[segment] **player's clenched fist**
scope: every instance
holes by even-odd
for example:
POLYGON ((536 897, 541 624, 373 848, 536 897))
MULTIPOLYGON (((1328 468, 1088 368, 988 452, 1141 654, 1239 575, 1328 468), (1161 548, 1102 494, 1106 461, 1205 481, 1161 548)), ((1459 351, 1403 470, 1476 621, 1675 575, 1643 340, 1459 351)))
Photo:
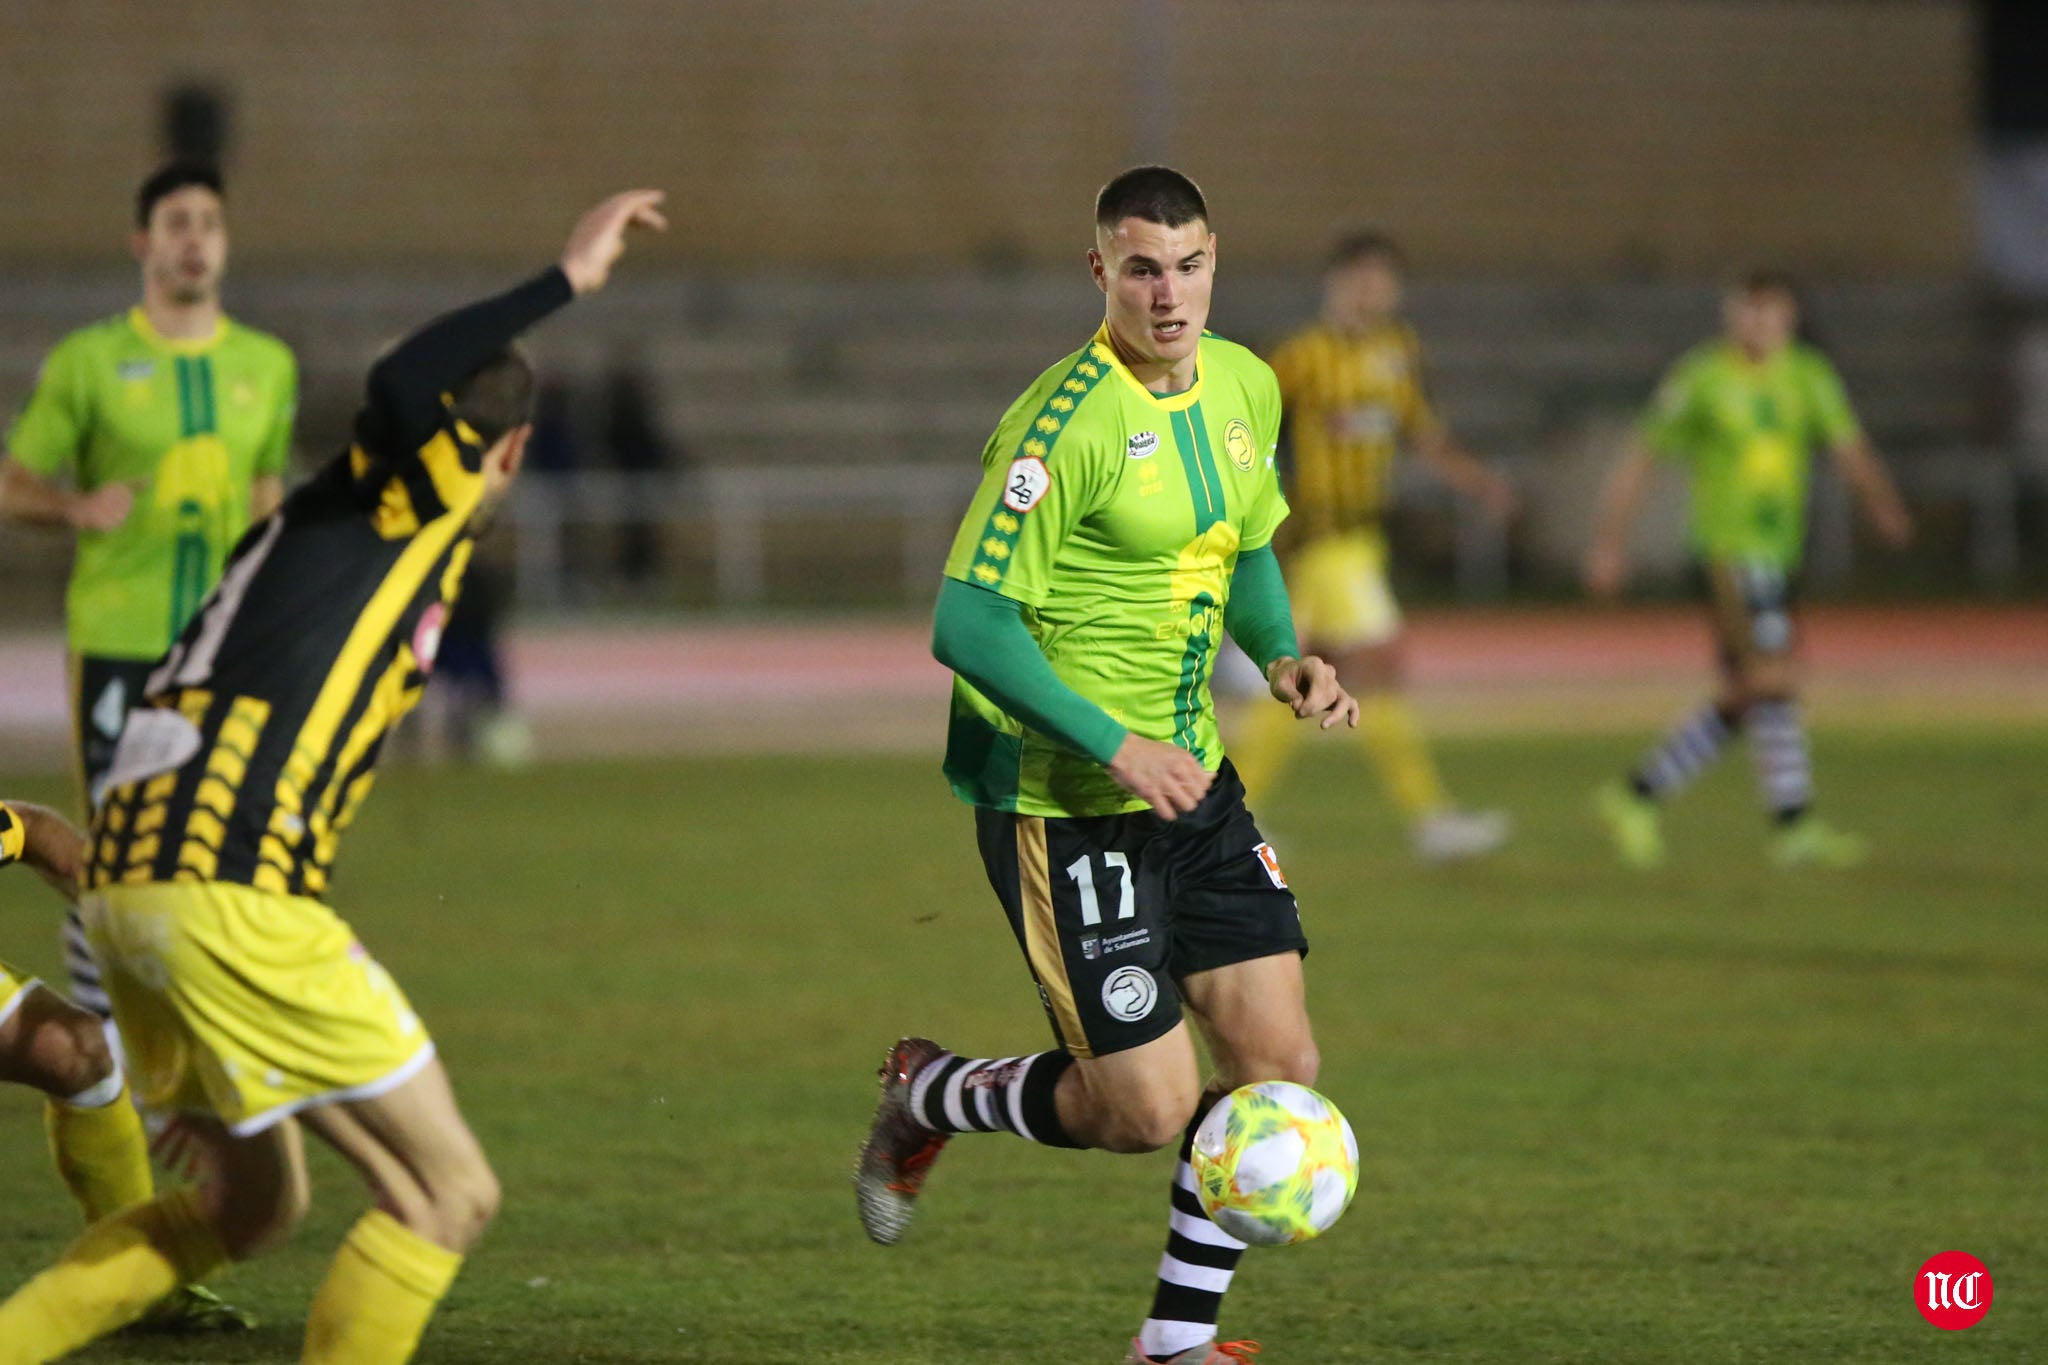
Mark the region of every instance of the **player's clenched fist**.
POLYGON ((667 228, 667 220, 660 210, 666 194, 660 190, 640 189, 614 194, 587 212, 574 227, 559 263, 577 296, 591 293, 605 286, 611 269, 624 251, 626 233, 635 227, 661 231, 667 228))
POLYGON ((1121 787, 1144 800, 1163 818, 1169 821, 1193 810, 1206 794, 1215 776, 1188 752, 1175 746, 1128 734, 1107 768, 1110 775, 1121 787))

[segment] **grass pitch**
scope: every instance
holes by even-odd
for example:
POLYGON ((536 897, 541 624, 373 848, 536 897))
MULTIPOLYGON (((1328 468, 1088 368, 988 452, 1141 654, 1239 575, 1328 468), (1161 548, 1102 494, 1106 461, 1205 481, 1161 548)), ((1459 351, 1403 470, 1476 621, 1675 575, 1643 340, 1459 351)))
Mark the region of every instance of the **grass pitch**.
MULTIPOLYGON (((1739 756, 1671 813, 1672 865, 1654 876, 1619 869, 1589 819, 1585 793, 1636 752, 1630 739, 1472 740, 1444 746, 1447 771, 1467 799, 1512 808, 1521 836, 1496 862, 1443 872, 1412 866, 1363 767, 1337 744, 1307 757, 1263 816, 1304 905, 1323 1082, 1358 1128, 1364 1171, 1353 1211, 1318 1244, 1248 1253, 1225 1315, 1225 1335, 1261 1337, 1268 1362, 2011 1362, 2048 1357, 2048 915, 2048 732, 1823 735, 1818 765, 1829 814, 1877 839, 1872 865, 1851 875, 1773 873, 1739 756), (1996 1306, 1976 1329, 1939 1333, 1913 1311, 1913 1275, 1924 1258, 1951 1247, 1975 1253, 1995 1275, 1996 1306)), ((1148 1302, 1172 1160, 1043 1151, 1006 1136, 963 1137, 947 1153, 907 1242, 885 1252, 860 1237, 847 1177, 883 1044, 910 1029, 986 1054, 1044 1046, 1043 1016, 974 855, 969 817, 942 790, 931 759, 768 759, 559 765, 511 777, 450 771, 391 771, 345 848, 336 900, 429 1019, 509 1194, 504 1217, 470 1263, 420 1353, 424 1362, 791 1362, 1116 1361, 1148 1302)), ((317 1154, 315 1216, 292 1246, 219 1282, 271 1324, 248 1339, 99 1345, 83 1361, 233 1362, 295 1360, 304 1305, 362 1197, 347 1170, 317 1154)), ((0 1281, 28 1275, 73 1232, 72 1213, 42 1157, 35 1105, 13 1090, 0 1096, 0 1281)), ((0 879, 0 943, 22 965, 55 969, 55 916, 29 877, 0 879)))

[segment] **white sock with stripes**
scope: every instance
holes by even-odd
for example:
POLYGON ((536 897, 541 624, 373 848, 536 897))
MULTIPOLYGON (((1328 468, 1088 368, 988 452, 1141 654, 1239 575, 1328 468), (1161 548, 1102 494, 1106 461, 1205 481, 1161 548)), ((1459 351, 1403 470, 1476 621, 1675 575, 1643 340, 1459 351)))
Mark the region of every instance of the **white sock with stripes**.
MULTIPOLYGON (((1142 1353, 1161 1360, 1216 1338, 1222 1300, 1246 1244, 1220 1229, 1203 1211, 1190 1161, 1193 1123, 1180 1148, 1172 1189, 1168 1241, 1160 1264, 1153 1306, 1138 1335, 1142 1353)), ((1207 1112, 1209 1096, 1198 1110, 1197 1119, 1207 1112)))
POLYGON ((1756 702, 1748 712, 1747 727, 1761 800, 1780 823, 1793 821, 1810 807, 1814 799, 1812 769, 1808 741, 1797 701, 1787 697, 1756 702))
POLYGON ((1716 705, 1708 704, 1685 717, 1639 765, 1631 782, 1638 794, 1654 800, 1662 800, 1685 788, 1716 761, 1734 734, 1730 721, 1716 705))
POLYGON ((912 1080, 909 1101, 910 1116, 924 1128, 943 1133, 1006 1131, 1046 1146, 1076 1147, 1060 1122, 1054 1095, 1060 1079, 1074 1061, 1064 1050, 992 1059, 968 1059, 946 1052, 924 1066, 912 1080))

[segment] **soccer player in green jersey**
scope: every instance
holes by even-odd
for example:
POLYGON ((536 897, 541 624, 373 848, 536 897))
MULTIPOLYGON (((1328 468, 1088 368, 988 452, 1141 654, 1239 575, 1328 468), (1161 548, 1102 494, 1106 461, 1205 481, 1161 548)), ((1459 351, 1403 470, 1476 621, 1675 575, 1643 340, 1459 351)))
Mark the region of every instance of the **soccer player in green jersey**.
MULTIPOLYGON (((70 529, 78 536, 66 608, 78 763, 87 807, 95 802, 129 706, 140 698, 148 673, 218 580, 229 551, 252 520, 267 516, 280 502, 297 396, 296 363, 284 343, 226 317, 219 299, 228 246, 222 181, 211 167, 173 162, 148 178, 138 191, 131 247, 141 267, 142 300, 128 311, 72 332, 49 353, 29 402, 8 435, 0 464, 0 515, 16 522, 70 529)), ((112 1010, 75 908, 65 919, 65 958, 76 1000, 110 1022, 112 1010)), ((227 1325, 217 1306, 190 1295, 185 1307, 227 1325)))
POLYGON ((1169 1238, 1152 1308, 1128 1359, 1194 1365, 1242 1360, 1248 1344, 1215 1342, 1220 1303, 1243 1247, 1203 1215, 1188 1163, 1188 1138, 1209 1100, 1242 1084, 1271 1078, 1313 1083, 1319 1061, 1305 1006, 1302 922, 1277 860, 1255 826, 1219 740, 1208 678, 1225 630, 1263 668, 1274 698, 1324 727, 1357 723, 1358 707, 1322 659, 1299 657, 1285 587, 1269 542, 1287 510, 1273 469, 1281 400, 1272 370, 1247 349, 1204 332, 1217 252, 1202 195, 1184 175, 1160 166, 1120 174, 1098 195, 1092 270, 1106 300, 1104 323, 1089 343, 1045 372, 1008 411, 983 453, 984 478, 949 557, 935 619, 934 654, 956 672, 945 771, 955 793, 974 807, 980 853, 1053 1025, 1054 1050, 974 1060, 921 1038, 900 1039, 884 1060, 881 1097, 856 1178, 862 1224, 874 1241, 891 1244, 904 1232, 929 1167, 954 1132, 1003 1130, 1044 1145, 1143 1153, 1181 1139, 1169 1238), (1205 1090, 1188 1019, 1203 1033, 1218 1071, 1205 1090))
POLYGON ((1641 867, 1659 864, 1664 852, 1657 807, 1705 771, 1739 731, 1748 737, 1762 799, 1776 827, 1771 856, 1781 865, 1853 866, 1865 856, 1866 842, 1816 817, 1807 737, 1799 709, 1791 592, 1803 551, 1813 449, 1826 448, 1878 534, 1895 547, 1908 543, 1914 527, 1884 466, 1863 434, 1835 369, 1821 352, 1797 339, 1798 302, 1789 279, 1760 271, 1743 280, 1724 300, 1725 337, 1690 351, 1668 373, 1632 444, 1609 476, 1586 569, 1587 586, 1597 596, 1614 597, 1627 583, 1627 532, 1656 461, 1679 463, 1691 484, 1691 541, 1707 585, 1722 665, 1718 695, 1678 724, 1623 783, 1602 787, 1595 800, 1624 860, 1641 867))

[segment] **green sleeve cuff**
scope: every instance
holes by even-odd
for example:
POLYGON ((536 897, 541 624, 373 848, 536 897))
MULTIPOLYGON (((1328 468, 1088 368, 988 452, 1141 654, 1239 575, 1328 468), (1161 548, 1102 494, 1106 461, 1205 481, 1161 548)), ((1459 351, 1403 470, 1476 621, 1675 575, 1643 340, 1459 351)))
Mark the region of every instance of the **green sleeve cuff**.
POLYGON ((1125 727, 1058 678, 1022 620, 1022 604, 997 592, 949 577, 942 588, 934 618, 933 652, 935 657, 1009 714, 1032 729, 1105 765, 1112 760, 1127 734, 1125 727))
POLYGON ((1277 658, 1298 657, 1300 652, 1282 570, 1270 544, 1239 554, 1225 610, 1225 629, 1263 673, 1277 658))

